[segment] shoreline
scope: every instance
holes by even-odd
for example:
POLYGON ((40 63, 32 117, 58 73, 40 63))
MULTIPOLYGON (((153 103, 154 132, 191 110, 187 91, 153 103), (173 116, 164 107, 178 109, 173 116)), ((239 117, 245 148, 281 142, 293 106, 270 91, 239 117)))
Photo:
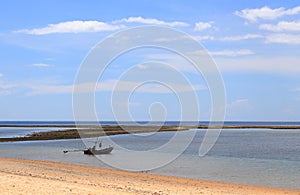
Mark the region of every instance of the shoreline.
POLYGON ((34 193, 43 194, 68 194, 72 193, 77 194, 163 194, 296 194, 300 195, 300 190, 293 190, 255 186, 200 180, 184 178, 169 176, 165 176, 146 173, 138 173, 94 167, 61 163, 56 162, 32 160, 0 158, 0 185, 2 193, 7 194, 17 194, 15 193, 30 194, 34 193))
MULTIPOLYGON (((50 140, 69 139, 90 138, 102 136, 107 136, 124 134, 139 133, 161 132, 172 131, 183 131, 191 129, 271 129, 275 130, 286 129, 293 130, 300 129, 300 126, 287 126, 265 125, 242 125, 212 126, 203 125, 195 126, 160 126, 162 127, 154 126, 101 126, 82 126, 78 127, 74 126, 45 126, 23 126, 25 128, 42 128, 40 127, 49 128, 61 128, 66 130, 49 131, 32 133, 26 136, 18 137, 0 138, 0 142, 30 141, 39 140, 50 140), (65 129, 69 127, 71 129, 65 129), (126 129, 121 128, 125 127, 126 129)), ((1 128, 15 127, 13 126, 0 126, 1 128)), ((16 126, 20 128, 22 126, 16 126)))

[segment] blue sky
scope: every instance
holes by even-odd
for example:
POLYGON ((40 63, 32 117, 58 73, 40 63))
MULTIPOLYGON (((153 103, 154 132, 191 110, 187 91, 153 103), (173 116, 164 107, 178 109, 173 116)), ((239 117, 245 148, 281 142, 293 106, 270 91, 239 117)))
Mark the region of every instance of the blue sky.
MULTIPOLYGON (((210 53, 220 70, 224 81, 227 99, 226 120, 277 121, 300 121, 300 4, 295 1, 238 1, 234 0, 222 1, 132 1, 12 1, 2 1, 0 9, 1 18, 0 25, 0 120, 73 120, 72 103, 72 89, 78 68, 92 47, 109 35, 133 27, 144 25, 156 25, 170 27, 189 34, 202 44, 210 53)), ((164 51, 145 50, 134 51, 130 54, 122 56, 111 65, 100 82, 108 89, 96 91, 96 105, 100 120, 114 120, 109 102, 111 94, 110 88, 122 73, 131 66, 143 62, 146 57, 167 62, 173 65, 190 79, 193 85, 204 87, 196 91, 199 100, 201 120, 209 120, 210 102, 209 92, 201 75, 190 72, 177 60, 164 51)), ((146 89, 132 96, 131 105, 132 114, 135 120, 149 120, 148 110, 151 103, 161 101, 168 110, 167 120, 178 120, 181 111, 176 106, 176 98, 171 94, 165 92, 146 89)))

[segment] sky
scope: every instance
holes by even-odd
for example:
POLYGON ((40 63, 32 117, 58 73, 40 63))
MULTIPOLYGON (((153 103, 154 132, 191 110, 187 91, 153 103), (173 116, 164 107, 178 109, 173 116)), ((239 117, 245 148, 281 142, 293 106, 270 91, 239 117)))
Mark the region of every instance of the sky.
MULTIPOLYGON (((149 1, 145 0, 131 1, 98 1, 94 0, 84 1, 79 0, 23 1, 10 0, 1 2, 0 13, 0 120, 73 120, 72 91, 78 70, 93 47, 110 35, 135 27, 153 25, 171 28, 188 34, 206 49, 218 67, 224 83, 226 95, 226 111, 225 120, 232 121, 300 121, 300 4, 295 1, 264 1, 259 0, 247 1, 226 0, 180 1, 149 1)), ((193 71, 191 65, 175 54, 159 49, 141 48, 122 55, 112 62, 98 81, 100 85, 95 92, 95 105, 99 120, 115 120, 112 105, 113 86, 120 81, 121 75, 132 67, 138 67, 148 74, 169 74, 170 70, 165 70, 159 66, 151 65, 150 69, 145 68, 145 62, 152 61, 166 63, 188 79, 194 88, 198 99, 194 107, 200 110, 199 120, 209 120, 212 106, 209 87, 201 75, 193 71)), ((116 99, 115 105, 120 109, 129 105, 133 120, 150 120, 166 111, 165 120, 180 120, 181 112, 178 97, 165 87, 159 87, 157 83, 143 86, 132 95, 129 103, 120 97, 116 99)), ((123 91, 127 90, 128 82, 135 82, 127 78, 123 84, 123 91)), ((187 89, 183 85, 181 89, 187 89)), ((185 93, 184 90, 177 93, 185 93)))

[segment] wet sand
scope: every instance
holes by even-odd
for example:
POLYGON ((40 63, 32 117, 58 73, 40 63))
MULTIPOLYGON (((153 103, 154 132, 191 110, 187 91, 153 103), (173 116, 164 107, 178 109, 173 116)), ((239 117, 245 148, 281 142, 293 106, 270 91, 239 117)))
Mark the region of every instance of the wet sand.
POLYGON ((145 173, 137 173, 108 169, 68 164, 42 161, 15 159, 0 159, 0 188, 2 194, 294 194, 300 195, 300 190, 289 190, 261 187, 225 183, 174 177, 157 175, 145 173))

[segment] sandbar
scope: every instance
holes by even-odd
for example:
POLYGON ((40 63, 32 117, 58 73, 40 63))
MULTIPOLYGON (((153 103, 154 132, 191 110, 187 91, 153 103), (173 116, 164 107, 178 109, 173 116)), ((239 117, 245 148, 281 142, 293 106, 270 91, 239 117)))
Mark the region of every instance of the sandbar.
MULTIPOLYGON (((178 131, 183 131, 191 129, 206 129, 210 130, 219 129, 261 129, 284 130, 299 130, 300 126, 284 126, 262 125, 239 125, 233 126, 229 125, 223 126, 209 126, 205 125, 193 126, 160 126, 162 127, 154 126, 118 126, 120 125, 112 126, 82 126, 78 127, 74 126, 60 126, 50 126, 33 126, 32 128, 40 127, 55 128, 62 128, 63 130, 48 131, 38 132, 33 133, 26 136, 18 137, 0 138, 0 142, 28 141, 39 140, 49 140, 70 139, 89 138, 103 136, 108 136, 122 134, 142 133, 155 132, 178 131)), ((1 127, 14 127, 12 126, 0 126, 1 127)))

